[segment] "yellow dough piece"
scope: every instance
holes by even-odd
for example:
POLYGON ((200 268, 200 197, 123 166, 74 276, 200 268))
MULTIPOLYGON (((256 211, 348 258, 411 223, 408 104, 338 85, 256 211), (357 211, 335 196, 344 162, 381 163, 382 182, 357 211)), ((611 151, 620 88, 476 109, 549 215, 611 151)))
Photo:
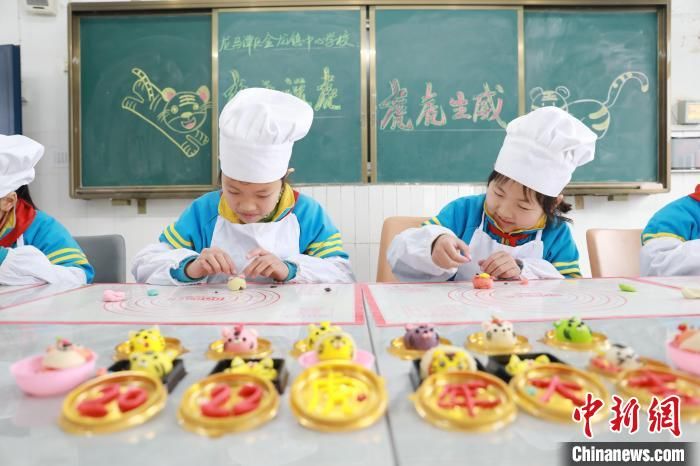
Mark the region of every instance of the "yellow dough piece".
POLYGON ((700 299, 700 289, 696 288, 688 288, 686 287, 681 290, 683 296, 687 299, 700 299))
POLYGON ((246 282, 244 278, 240 277, 234 277, 230 278, 227 284, 228 289, 232 291, 239 291, 246 288, 246 282))

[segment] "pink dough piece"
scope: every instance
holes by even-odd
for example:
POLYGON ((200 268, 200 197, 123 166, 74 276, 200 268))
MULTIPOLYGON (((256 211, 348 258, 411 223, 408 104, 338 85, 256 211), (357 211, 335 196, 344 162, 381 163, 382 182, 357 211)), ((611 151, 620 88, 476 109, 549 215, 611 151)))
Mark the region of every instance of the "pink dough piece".
POLYGON ((126 293, 112 290, 105 290, 103 294, 103 301, 106 302, 118 302, 123 301, 126 297, 126 293))

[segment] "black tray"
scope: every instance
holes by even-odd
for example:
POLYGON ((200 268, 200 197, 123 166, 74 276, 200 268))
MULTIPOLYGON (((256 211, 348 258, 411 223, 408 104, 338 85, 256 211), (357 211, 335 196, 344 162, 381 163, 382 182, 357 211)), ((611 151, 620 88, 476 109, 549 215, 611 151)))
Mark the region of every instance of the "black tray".
MULTIPOLYGON (((273 362, 273 366, 277 372, 277 377, 272 382, 280 395, 284 393, 289 377, 289 373, 286 367, 285 360, 284 358, 272 358, 273 362)), ((211 375, 222 372, 230 367, 232 359, 223 359, 218 361, 212 370, 209 375, 211 375)), ((246 362, 258 362, 262 359, 245 359, 246 362)))
MULTIPOLYGON (((510 359, 510 354, 506 355, 501 355, 489 356, 488 359, 485 370, 490 373, 500 378, 507 383, 509 382, 512 377, 504 370, 510 359)), ((567 364, 558 358, 550 353, 536 352, 532 353, 516 354, 521 359, 534 359, 541 355, 546 355, 552 363, 556 363, 567 364)))
MULTIPOLYGON (((168 393, 172 392, 180 381, 184 378, 187 373, 184 366, 184 362, 180 359, 175 359, 173 362, 173 367, 172 371, 161 379, 161 380, 167 389, 168 393)), ((130 370, 130 360, 121 360, 116 362, 108 368, 108 372, 113 372, 130 370)))

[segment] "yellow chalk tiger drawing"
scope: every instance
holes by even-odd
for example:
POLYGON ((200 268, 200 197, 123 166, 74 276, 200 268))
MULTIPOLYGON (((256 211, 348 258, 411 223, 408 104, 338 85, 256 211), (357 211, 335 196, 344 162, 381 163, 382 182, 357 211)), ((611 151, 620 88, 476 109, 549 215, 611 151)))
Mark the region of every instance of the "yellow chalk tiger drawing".
POLYGON ((133 68, 132 72, 137 78, 132 87, 133 95, 128 96, 123 99, 121 105, 123 109, 131 112, 154 127, 164 136, 179 148, 182 153, 189 158, 196 156, 202 147, 209 143, 209 137, 200 129, 207 119, 211 105, 211 96, 209 88, 203 84, 195 92, 189 91, 177 91, 173 88, 167 87, 162 90, 152 83, 147 74, 139 68, 133 68))
POLYGON ((606 101, 601 101, 594 99, 582 99, 571 101, 567 100, 572 96, 570 90, 564 86, 559 86, 552 90, 546 90, 541 87, 535 87, 530 90, 531 110, 546 106, 555 106, 563 109, 579 119, 598 135, 599 140, 605 136, 611 124, 611 115, 610 110, 615 104, 625 83, 631 80, 637 80, 640 85, 641 92, 646 93, 649 89, 649 79, 644 73, 636 71, 630 71, 621 74, 614 79, 609 87, 606 101))

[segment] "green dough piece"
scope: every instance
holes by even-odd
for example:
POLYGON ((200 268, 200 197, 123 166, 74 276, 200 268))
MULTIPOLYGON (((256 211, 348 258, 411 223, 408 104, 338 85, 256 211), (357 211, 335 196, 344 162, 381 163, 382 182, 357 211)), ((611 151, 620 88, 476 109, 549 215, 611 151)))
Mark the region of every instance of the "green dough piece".
POLYGON ((588 343, 592 342, 592 334, 589 327, 577 317, 573 317, 569 319, 562 319, 554 323, 555 331, 555 338, 561 342, 578 343, 588 343))
POLYGON ((619 283, 619 288, 621 291, 628 292, 634 292, 638 291, 632 286, 628 284, 621 283, 620 285, 619 283))

